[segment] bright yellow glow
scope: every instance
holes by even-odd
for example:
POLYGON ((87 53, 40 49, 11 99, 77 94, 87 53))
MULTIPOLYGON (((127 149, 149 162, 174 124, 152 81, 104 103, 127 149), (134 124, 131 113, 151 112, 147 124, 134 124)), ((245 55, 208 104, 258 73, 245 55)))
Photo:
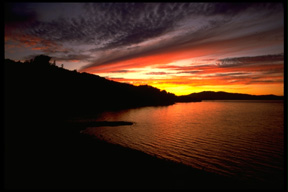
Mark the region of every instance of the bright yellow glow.
POLYGON ((277 60, 271 64, 267 61, 252 59, 248 61, 245 60, 246 64, 239 63, 235 63, 230 66, 225 66, 219 65, 219 60, 215 57, 211 57, 212 52, 216 54, 220 50, 204 49, 203 47, 192 51, 190 49, 180 50, 165 54, 152 54, 148 56, 135 58, 112 63, 102 66, 95 66, 90 69, 95 74, 102 76, 115 81, 139 85, 146 84, 168 92, 174 93, 176 95, 185 95, 197 92, 206 91, 222 91, 234 93, 241 93, 257 95, 274 94, 284 96, 284 90, 283 82, 284 78, 284 66, 283 61, 277 60))
POLYGON ((169 92, 173 93, 178 96, 183 95, 188 95, 188 94, 200 92, 205 91, 223 91, 233 93, 239 93, 257 95, 268 95, 272 93, 276 95, 283 96, 284 94, 283 89, 283 85, 236 85, 238 86, 232 85, 227 85, 219 86, 215 85, 211 86, 193 86, 187 85, 167 84, 163 84, 151 83, 150 85, 159 89, 168 91, 169 92))

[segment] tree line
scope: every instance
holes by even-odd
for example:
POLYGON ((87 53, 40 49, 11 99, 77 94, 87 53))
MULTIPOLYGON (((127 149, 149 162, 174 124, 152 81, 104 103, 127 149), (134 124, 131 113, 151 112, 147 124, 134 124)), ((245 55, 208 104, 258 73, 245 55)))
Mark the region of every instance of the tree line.
POLYGON ((89 74, 84 72, 80 73, 75 70, 71 71, 55 65, 55 61, 51 63, 51 57, 44 55, 39 55, 29 61, 21 62, 17 62, 9 59, 5 59, 5 94, 6 104, 9 109, 28 110, 32 110, 51 115, 73 115, 95 113, 103 111, 146 106, 157 106, 174 104, 176 96, 174 94, 146 85, 136 86, 124 83, 115 82, 96 75, 89 74))

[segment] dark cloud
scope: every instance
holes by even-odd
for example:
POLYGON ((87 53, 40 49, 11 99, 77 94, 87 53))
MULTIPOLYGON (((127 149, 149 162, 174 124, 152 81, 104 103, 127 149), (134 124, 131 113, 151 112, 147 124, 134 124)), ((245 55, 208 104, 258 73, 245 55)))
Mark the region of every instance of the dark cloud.
POLYGON ((119 80, 117 81, 122 80, 127 80, 127 79, 120 77, 113 77, 105 76, 105 78, 108 78, 112 80, 119 80))
POLYGON ((284 61, 284 55, 282 54, 276 54, 274 55, 266 55, 250 57, 238 57, 230 58, 220 59, 218 65, 220 67, 230 67, 246 65, 253 64, 266 63, 270 64, 274 62, 284 61))
POLYGON ((90 55, 82 54, 65 54, 67 55, 63 55, 56 57, 52 57, 58 60, 64 61, 79 60, 83 60, 81 61, 85 60, 88 60, 92 58, 90 55))
POLYGON ((268 71, 264 72, 263 71, 263 75, 267 75, 280 74, 282 75, 284 71, 283 72, 283 68, 280 68, 276 69, 272 69, 268 71))
POLYGON ((12 25, 23 24, 34 21, 36 18, 36 12, 32 10, 28 9, 25 3, 5 3, 4 9, 5 11, 4 19, 5 21, 5 25, 9 25, 8 26, 12 25))
POLYGON ((225 73, 221 73, 209 74, 209 76, 223 77, 228 76, 244 76, 251 75, 251 73, 237 72, 229 72, 225 73))
POLYGON ((94 4, 84 5, 85 9, 87 10, 83 16, 76 18, 58 18, 49 22, 38 21, 32 22, 28 28, 27 33, 33 35, 56 41, 78 41, 88 43, 100 44, 105 47, 108 48, 133 44, 138 43, 162 34, 171 28, 175 22, 175 17, 167 9, 167 5, 155 4, 157 5, 152 4, 114 3, 108 3, 98 4, 94 4))
POLYGON ((135 44, 160 35, 167 31, 171 29, 177 20, 183 18, 183 12, 175 10, 174 12, 171 12, 171 8, 175 7, 171 4, 147 3, 103 3, 99 4, 89 4, 85 6, 87 12, 87 16, 93 17, 93 22, 99 24, 97 28, 100 35, 97 38, 97 40, 112 40, 106 44, 107 48, 118 46, 122 46, 126 45, 135 44))
POLYGON ((170 74, 172 73, 162 72, 150 72, 148 73, 144 73, 147 75, 165 75, 170 74))
POLYGON ((115 71, 111 71, 110 73, 123 73, 134 72, 131 70, 119 70, 115 71))
MULTIPOLYGON (((151 38, 159 36, 165 32, 173 30, 181 20, 196 15, 201 15, 210 16, 217 15, 230 16, 235 15, 249 8, 263 8, 275 10, 278 7, 274 4, 260 4, 238 3, 92 3, 88 4, 83 4, 82 16, 75 18, 70 17, 64 18, 58 18, 51 21, 32 21, 28 27, 27 33, 40 37, 55 41, 76 41, 99 44, 107 48, 129 45, 139 43, 151 38)), ((12 5, 8 4, 7 13, 7 19, 20 22, 26 20, 30 20, 35 17, 35 13, 22 10, 20 11, 21 4, 12 5)), ((211 25, 217 25, 217 21, 211 21, 211 25)))
POLYGON ((208 16, 215 15, 234 16, 246 10, 251 9, 248 11, 266 10, 270 10, 268 11, 273 12, 283 8, 282 6, 276 3, 246 3, 248 2, 242 3, 226 3, 220 2, 222 3, 218 3, 214 2, 216 3, 203 4, 203 9, 200 8, 200 11, 197 13, 200 14, 201 13, 208 16))
MULTIPOLYGON (((97 4, 90 4, 86 6, 89 15, 97 16, 98 20, 97 23, 101 23, 98 29, 98 33, 100 31, 101 35, 99 39, 103 40, 114 39, 105 44, 107 48, 129 45, 139 43, 151 38, 159 36, 178 27, 179 22, 188 18, 193 20, 194 18, 202 15, 207 16, 213 16, 220 15, 226 17, 222 20, 210 20, 209 25, 211 26, 206 26, 198 31, 201 33, 209 28, 218 27, 228 20, 229 17, 234 16, 247 9, 251 9, 252 12, 261 9, 267 9, 275 11, 281 7, 276 4, 261 4, 253 3, 255 4, 245 3, 111 3, 103 4, 99 5, 97 4), (112 38, 116 36, 116 39, 112 38)), ((206 35, 203 39, 207 38, 206 35)))
POLYGON ((172 65, 164 66, 166 65, 160 66, 158 66, 158 68, 165 69, 171 69, 179 71, 183 71, 185 74, 185 72, 190 73, 197 73, 201 72, 206 69, 209 68, 213 67, 215 65, 204 64, 203 65, 199 65, 187 66, 180 66, 172 65))
MULTIPOLYGON (((28 39, 35 36, 39 46, 48 47, 41 50, 48 54, 60 52, 62 55, 58 57, 64 60, 77 59, 85 60, 90 59, 91 61, 87 66, 82 67, 82 70, 89 67, 103 65, 128 60, 137 57, 144 57, 149 55, 183 49, 184 46, 193 46, 202 41, 206 41, 213 37, 218 37, 228 31, 227 27, 232 18, 245 12, 253 13, 264 12, 268 13, 277 12, 284 8, 281 4, 275 3, 85 3, 79 4, 79 9, 77 10, 77 17, 73 17, 74 13, 44 20, 40 18, 41 10, 32 9, 28 7, 29 3, 18 4, 5 4, 5 25, 9 23, 17 23, 20 28, 15 27, 12 34, 9 33, 11 38, 21 35, 28 39), (140 47, 138 44, 170 33, 177 33, 178 37, 172 36, 158 43, 151 45, 147 48, 140 47), (82 44, 90 45, 89 54, 79 53, 85 50, 78 49, 78 53, 73 52, 68 54, 69 49, 62 49, 63 43, 66 46, 82 44), (108 56, 104 54, 100 55, 97 51, 113 50, 116 49, 115 54, 108 56), (94 55, 94 59, 92 62, 92 55, 94 55), (201 20, 203 16, 206 20, 201 20)), ((237 58, 231 59, 227 59, 219 60, 220 66, 228 66, 229 62, 237 66, 237 58)), ((239 28, 246 27, 241 24, 239 28)), ((40 9, 46 9, 43 5, 40 9)), ((239 58, 243 64, 243 59, 239 58)))
POLYGON ((270 79, 268 80, 253 80, 248 83, 248 84, 255 83, 266 83, 264 84, 269 83, 282 83, 283 81, 283 79, 270 79))
MULTIPOLYGON (((194 74, 204 71, 202 70, 188 70, 190 71, 186 71, 178 72, 179 73, 183 73, 194 74)), ((178 68, 178 70, 179 70, 179 69, 178 68)), ((182 69, 181 68, 181 70, 182 70, 182 69)))

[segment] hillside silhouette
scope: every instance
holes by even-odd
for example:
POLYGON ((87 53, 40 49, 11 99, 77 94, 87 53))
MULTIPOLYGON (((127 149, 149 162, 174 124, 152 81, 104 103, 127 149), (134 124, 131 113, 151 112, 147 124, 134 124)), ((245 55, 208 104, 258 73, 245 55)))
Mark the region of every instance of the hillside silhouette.
POLYGON ((282 100, 284 99, 283 96, 267 95, 255 95, 236 93, 230 93, 221 91, 217 92, 209 91, 202 91, 204 92, 194 93, 190 94, 186 96, 185 97, 196 100, 282 100))
POLYGON ((18 113, 24 113, 28 110, 39 114, 52 116, 62 118, 66 116, 93 114, 109 110, 114 110, 148 106, 161 106, 170 105, 179 102, 198 102, 202 100, 268 100, 283 99, 283 97, 272 95, 266 95, 258 96, 245 94, 207 91, 181 96, 175 96, 174 94, 146 85, 135 86, 130 84, 115 82, 96 75, 85 73, 80 73, 75 70, 71 71, 55 65, 55 61, 50 63, 51 57, 44 55, 39 55, 29 61, 21 62, 16 62, 12 60, 6 59, 4 67, 5 76, 4 80, 5 104, 5 109, 9 111, 13 111, 13 114, 18 113))
POLYGON ((11 108, 22 108, 32 110, 38 110, 42 112, 48 112, 52 114, 69 114, 73 115, 94 113, 103 111, 136 107, 149 106, 158 106, 174 104, 177 96, 147 85, 135 86, 128 84, 111 81, 99 76, 86 73, 80 73, 76 71, 72 71, 56 66, 55 63, 50 63, 51 57, 44 55, 39 55, 32 60, 24 62, 17 62, 7 59, 5 61, 5 92, 7 104, 11 108))

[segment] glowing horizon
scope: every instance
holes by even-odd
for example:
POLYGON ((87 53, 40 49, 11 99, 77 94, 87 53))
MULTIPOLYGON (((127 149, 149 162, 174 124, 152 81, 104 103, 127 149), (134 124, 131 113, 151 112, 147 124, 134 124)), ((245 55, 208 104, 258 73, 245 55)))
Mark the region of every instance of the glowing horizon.
POLYGON ((5 8, 5 58, 22 61, 33 58, 35 55, 44 54, 51 56, 58 66, 64 63, 64 68, 98 75, 116 81, 139 85, 146 84, 179 95, 186 95, 194 92, 209 91, 221 91, 259 95, 273 94, 283 96, 284 92, 284 15, 283 4, 279 3, 149 3, 132 4, 128 3, 66 3, 6 3, 5 8))
MULTIPOLYGON (((153 64, 157 57, 134 59, 118 63, 113 63, 88 69, 91 73, 102 76, 115 81, 133 84, 134 85, 145 85, 145 84, 179 95, 186 95, 194 92, 207 91, 222 91, 238 93, 243 93, 257 95, 264 95, 271 94, 283 96, 284 84, 283 86, 284 70, 283 54, 279 54, 275 55, 270 55, 250 57, 230 58, 220 60, 210 59, 208 63, 206 58, 202 61, 198 58, 197 62, 194 62, 188 59, 169 63, 158 62, 158 64, 153 64), (131 63, 136 63, 138 63, 137 68, 131 63), (154 62, 150 65, 149 61, 154 62)), ((168 54, 165 61, 169 61, 169 55, 168 54)))

